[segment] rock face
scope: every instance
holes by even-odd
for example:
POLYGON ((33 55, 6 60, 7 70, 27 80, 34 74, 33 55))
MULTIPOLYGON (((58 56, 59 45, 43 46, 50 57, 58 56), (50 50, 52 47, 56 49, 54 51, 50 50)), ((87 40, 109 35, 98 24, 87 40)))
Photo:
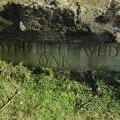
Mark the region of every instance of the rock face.
POLYGON ((54 32, 61 31, 75 31, 79 30, 76 23, 75 19, 75 15, 73 11, 65 8, 50 8, 44 7, 46 8, 40 7, 36 8, 32 7, 34 8, 27 7, 26 9, 26 7, 22 9, 21 21, 22 21, 24 26, 25 26, 27 30, 36 30, 45 32, 52 31, 56 31, 54 32))
POLYGON ((112 4, 114 4, 114 2, 110 0, 104 1, 101 2, 98 0, 94 0, 90 2, 89 0, 85 1, 79 0, 74 1, 74 0, 50 0, 45 0, 42 2, 35 0, 36 1, 25 3, 27 4, 23 4, 22 9, 21 21, 23 22, 24 26, 26 26, 27 30, 31 30, 46 31, 55 31, 53 32, 60 31, 64 32, 77 31, 94 32, 98 31, 97 32, 102 31, 103 32, 108 29, 110 29, 112 31, 111 25, 103 27, 102 25, 97 23, 98 20, 97 19, 108 12, 112 4))
POLYGON ((1 29, 8 31, 11 29, 17 31, 24 31, 31 30, 41 32, 69 32, 90 33, 95 34, 98 36, 104 37, 105 35, 105 39, 108 37, 112 37, 114 41, 118 41, 120 28, 120 2, 117 0, 84 0, 36 0, 32 0, 28 2, 22 2, 21 4, 17 3, 9 3, 5 5, 4 5, 3 9, 0 14, 1 17, 13 23, 12 25, 8 24, 7 23, 8 28, 4 27, 5 23, 4 24, 1 18, 0 21, 2 25, 1 24, 1 29))

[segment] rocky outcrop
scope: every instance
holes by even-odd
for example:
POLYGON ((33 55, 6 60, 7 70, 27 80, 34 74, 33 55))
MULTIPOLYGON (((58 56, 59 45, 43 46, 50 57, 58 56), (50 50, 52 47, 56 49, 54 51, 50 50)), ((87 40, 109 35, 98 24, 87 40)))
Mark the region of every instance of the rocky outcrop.
POLYGON ((20 4, 16 3, 10 3, 6 4, 0 14, 1 18, 0 20, 1 24, 1 31, 4 32, 12 32, 16 31, 20 32, 31 31, 29 30, 40 32, 65 32, 63 33, 69 32, 73 32, 89 34, 95 35, 95 36, 101 38, 98 40, 105 41, 109 39, 112 39, 112 41, 119 41, 120 31, 120 2, 117 0, 66 0, 32 0, 28 2, 24 2, 20 4), (7 19, 5 24, 5 20, 3 24, 3 19, 7 19), (7 24, 9 23, 14 23, 12 24, 7 24))

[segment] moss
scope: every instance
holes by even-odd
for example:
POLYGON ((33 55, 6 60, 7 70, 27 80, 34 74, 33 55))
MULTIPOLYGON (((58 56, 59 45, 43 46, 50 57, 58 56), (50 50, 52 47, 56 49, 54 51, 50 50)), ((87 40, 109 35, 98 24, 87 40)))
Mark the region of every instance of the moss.
POLYGON ((0 8, 0 12, 4 10, 4 8, 1 4, 0 8))

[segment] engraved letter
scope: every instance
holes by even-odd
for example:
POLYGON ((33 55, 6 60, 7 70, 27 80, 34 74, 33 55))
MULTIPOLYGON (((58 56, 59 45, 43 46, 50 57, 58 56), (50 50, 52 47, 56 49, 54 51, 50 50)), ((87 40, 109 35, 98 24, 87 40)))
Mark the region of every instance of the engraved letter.
POLYGON ((46 56, 40 56, 39 59, 39 64, 43 66, 47 66, 48 62, 48 60, 46 56))
POLYGON ((114 46, 109 46, 109 52, 108 56, 112 57, 116 57, 118 54, 118 48, 114 46))

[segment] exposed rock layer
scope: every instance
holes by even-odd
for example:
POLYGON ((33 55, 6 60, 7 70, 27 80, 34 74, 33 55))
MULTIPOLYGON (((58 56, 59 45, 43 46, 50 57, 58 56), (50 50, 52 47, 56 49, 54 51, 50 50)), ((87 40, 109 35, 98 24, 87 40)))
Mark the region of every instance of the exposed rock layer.
POLYGON ((119 41, 120 33, 119 34, 120 28, 120 2, 116 0, 105 0, 107 1, 100 0, 102 1, 96 0, 91 0, 93 1, 88 0, 84 1, 84 0, 54 0, 32 0, 29 2, 24 2, 20 4, 14 3, 9 3, 5 5, 4 5, 3 9, 0 14, 0 19, 1 25, 0 23, 2 33, 10 32, 14 32, 28 31, 30 30, 40 32, 65 32, 63 33, 70 32, 77 32, 78 34, 82 33, 89 34, 93 34, 100 38, 99 39, 99 40, 104 41, 108 41, 109 39, 113 41, 119 41), (13 22, 12 23, 14 24, 7 24, 9 23, 13 22), (6 19, 6 22, 2 20, 6 19))

